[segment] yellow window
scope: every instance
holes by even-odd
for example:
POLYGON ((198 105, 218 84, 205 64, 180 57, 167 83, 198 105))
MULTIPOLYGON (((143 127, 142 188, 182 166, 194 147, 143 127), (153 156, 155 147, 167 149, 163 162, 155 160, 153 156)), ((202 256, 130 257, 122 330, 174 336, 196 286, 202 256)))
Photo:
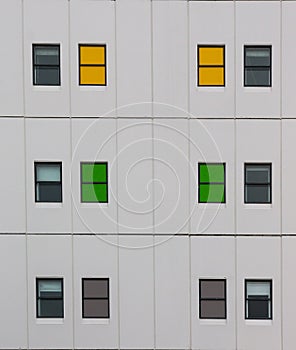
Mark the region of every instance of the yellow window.
POLYGON ((198 86, 224 86, 225 84, 224 78, 225 74, 225 58, 224 60, 225 46, 198 46, 198 86))
POLYGON ((79 45, 79 85, 99 85, 106 86, 106 45, 79 45))

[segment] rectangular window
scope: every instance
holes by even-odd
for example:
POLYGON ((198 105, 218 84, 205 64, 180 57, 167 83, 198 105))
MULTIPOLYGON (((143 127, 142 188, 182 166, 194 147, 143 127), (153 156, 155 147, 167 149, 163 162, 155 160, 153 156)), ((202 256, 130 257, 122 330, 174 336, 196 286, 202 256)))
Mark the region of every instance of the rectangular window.
POLYGON ((95 163, 87 162, 82 162, 81 165, 81 202, 85 202, 94 203, 98 202, 101 203, 108 203, 108 162, 93 162, 95 163))
POLYGON ((198 166, 199 190, 198 191, 198 203, 225 203, 225 163, 199 163, 198 166))
POLYGON ((245 280, 245 319, 272 319, 272 280, 245 280))
POLYGON ((33 44, 33 85, 58 86, 60 85, 60 45, 56 44, 33 44))
POLYGON ((63 278, 36 278, 36 285, 37 303, 36 307, 37 313, 37 318, 64 318, 63 291, 63 278))
POLYGON ((271 46, 244 46, 244 87, 271 87, 271 46))
POLYGON ((62 162, 35 162, 35 202, 62 202, 62 162))
POLYGON ((225 86, 225 45, 198 45, 197 49, 198 65, 198 86, 225 86))
POLYGON ((109 278, 82 278, 82 318, 110 318, 109 305, 109 278))
POLYGON ((271 203, 271 163, 265 163, 261 164, 257 163, 245 163, 245 203, 271 203))
POLYGON ((226 319, 226 279, 199 279, 199 319, 226 319))
POLYGON ((107 82, 106 73, 106 45, 81 44, 79 46, 79 85, 83 85, 106 86, 106 80, 107 82))

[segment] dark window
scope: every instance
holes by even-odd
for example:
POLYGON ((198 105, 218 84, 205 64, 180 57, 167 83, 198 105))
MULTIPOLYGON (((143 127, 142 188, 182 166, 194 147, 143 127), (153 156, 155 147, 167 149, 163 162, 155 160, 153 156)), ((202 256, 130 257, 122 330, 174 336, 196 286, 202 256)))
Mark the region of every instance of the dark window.
POLYGON ((35 162, 35 202, 62 202, 62 163, 60 162, 43 163, 35 162))
POLYGON ((226 319, 226 279, 217 280, 219 279, 199 279, 199 319, 226 319))
POLYGON ((245 319, 272 319, 272 280, 245 280, 245 319))
POLYGON ((109 318, 109 278, 82 278, 82 318, 109 318))
POLYGON ((51 45, 39 44, 33 44, 33 85, 60 85, 60 45, 55 45, 49 44, 51 45))
POLYGON ((271 82, 271 46, 244 46, 244 86, 256 87, 268 87, 272 85, 271 82))
POLYGON ((263 164, 255 163, 245 163, 245 203, 272 203, 271 196, 271 163, 261 163, 263 164))
POLYGON ((63 278, 37 278, 36 281, 37 305, 37 318, 64 318, 63 293, 63 278))

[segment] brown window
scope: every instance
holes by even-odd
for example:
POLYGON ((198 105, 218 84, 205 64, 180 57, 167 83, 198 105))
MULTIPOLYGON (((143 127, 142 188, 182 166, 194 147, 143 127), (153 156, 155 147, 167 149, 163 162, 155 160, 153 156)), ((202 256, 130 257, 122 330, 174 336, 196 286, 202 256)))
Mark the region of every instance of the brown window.
POLYGON ((109 278, 82 278, 82 318, 110 318, 109 305, 109 278))
POLYGON ((199 319, 226 319, 226 279, 199 279, 199 319))

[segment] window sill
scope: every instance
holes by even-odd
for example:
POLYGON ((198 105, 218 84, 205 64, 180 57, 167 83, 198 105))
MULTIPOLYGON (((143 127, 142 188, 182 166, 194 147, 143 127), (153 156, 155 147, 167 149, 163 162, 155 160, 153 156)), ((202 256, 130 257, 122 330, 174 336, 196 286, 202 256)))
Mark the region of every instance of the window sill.
POLYGON ((64 324, 64 318, 36 318, 36 324, 46 324, 51 325, 60 324, 64 324))
POLYGON ((57 92, 62 90, 62 89, 61 85, 52 85, 54 86, 46 85, 32 85, 34 91, 38 91, 53 92, 57 92))
POLYGON ((227 324, 227 319, 199 319, 201 327, 202 326, 226 326, 227 324))
POLYGON ((224 93, 226 90, 226 86, 196 86, 195 89, 197 91, 200 93, 205 92, 215 92, 224 93))
POLYGON ((107 86, 93 85, 78 85, 78 87, 80 90, 81 91, 96 91, 103 92, 107 90, 107 86))
POLYGON ((271 319, 245 319, 245 324, 249 326, 271 326, 273 323, 271 319))
POLYGON ((56 208, 62 208, 63 206, 63 202, 35 202, 35 208, 51 208, 49 209, 56 208))
POLYGON ((94 319, 90 318, 83 318, 82 320, 82 324, 88 324, 105 325, 109 325, 110 323, 110 319, 106 319, 92 318, 94 319))
POLYGON ((272 203, 243 203, 244 207, 247 209, 254 209, 258 210, 263 209, 272 209, 273 207, 272 203))

